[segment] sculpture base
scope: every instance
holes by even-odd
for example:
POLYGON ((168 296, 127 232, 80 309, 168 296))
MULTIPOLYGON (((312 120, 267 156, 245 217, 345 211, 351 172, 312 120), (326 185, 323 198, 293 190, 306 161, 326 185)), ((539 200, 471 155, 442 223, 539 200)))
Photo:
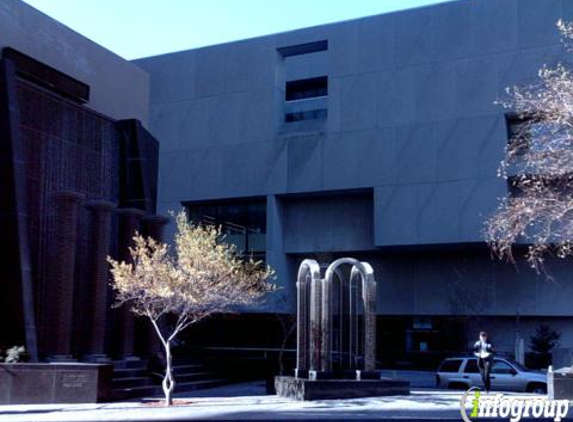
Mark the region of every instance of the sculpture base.
POLYGON ((298 378, 290 376, 277 376, 275 379, 275 388, 278 395, 300 401, 309 400, 339 399, 399 395, 410 395, 410 390, 409 381, 388 378, 356 380, 348 379, 324 379, 310 380, 306 378, 298 378))

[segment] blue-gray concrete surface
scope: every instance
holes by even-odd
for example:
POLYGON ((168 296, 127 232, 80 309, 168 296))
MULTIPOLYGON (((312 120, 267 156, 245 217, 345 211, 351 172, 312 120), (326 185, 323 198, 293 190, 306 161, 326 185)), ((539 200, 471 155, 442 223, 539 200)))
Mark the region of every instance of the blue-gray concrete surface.
POLYGON ((569 262, 550 266, 557 283, 551 283, 523 267, 518 273, 512 265, 492 261, 481 235, 483 223, 507 192, 506 182, 496 176, 507 140, 506 111, 493 103, 504 95, 505 86, 534 82, 540 66, 568 59, 554 26, 559 18, 573 19, 573 2, 566 0, 460 0, 421 8, 364 18, 137 60, 136 64, 150 73, 150 129, 161 140, 159 210, 180 209, 182 202, 253 197, 267 198, 267 262, 277 269, 277 281, 293 309, 295 267, 303 256, 365 255, 374 265, 379 283, 379 313, 385 315, 476 315, 511 318, 502 322, 489 322, 505 348, 512 351, 516 327, 512 318, 518 313, 523 317, 521 329, 525 336, 548 317, 560 317, 550 323, 564 329, 563 346, 573 346, 570 298, 573 291, 572 268, 569 262), (328 75, 328 96, 310 100, 329 110, 326 120, 284 123, 284 111, 308 107, 284 102, 286 81, 328 75), (284 58, 279 51, 283 47, 327 40, 328 50, 284 58))
POLYGON ((117 119, 126 119, 137 118, 147 125, 149 108, 149 75, 139 67, 115 54, 21 1, 17 0, 1 0, 0 5, 0 48, 11 47, 79 80, 91 86, 89 107, 101 113, 117 119))

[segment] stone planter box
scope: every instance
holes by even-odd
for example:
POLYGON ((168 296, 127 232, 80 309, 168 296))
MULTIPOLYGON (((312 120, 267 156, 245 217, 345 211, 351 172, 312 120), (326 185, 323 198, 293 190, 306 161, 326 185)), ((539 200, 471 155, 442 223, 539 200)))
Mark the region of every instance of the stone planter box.
POLYGON ((277 376, 275 379, 275 387, 278 395, 300 401, 314 400, 356 398, 395 395, 410 395, 409 381, 386 378, 358 380, 344 379, 324 379, 312 380, 287 376, 277 376))
POLYGON ((95 403, 109 400, 111 387, 113 366, 108 364, 64 363, 53 364, 47 363, 17 363, 15 364, 0 364, 0 404, 31 404, 54 403, 95 403))
POLYGON ((573 402, 573 373, 569 367, 568 367, 547 373, 547 381, 548 397, 551 399, 567 399, 573 402))

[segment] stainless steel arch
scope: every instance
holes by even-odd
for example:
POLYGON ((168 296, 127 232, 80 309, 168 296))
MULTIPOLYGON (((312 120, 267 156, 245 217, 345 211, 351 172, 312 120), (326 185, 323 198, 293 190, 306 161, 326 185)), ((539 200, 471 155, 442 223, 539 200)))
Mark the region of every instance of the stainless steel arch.
MULTIPOLYGON (((311 290, 316 290, 321 283, 320 272, 320 266, 315 260, 305 259, 301 264, 298 271, 296 286, 297 290, 297 341, 296 374, 297 376, 309 370, 309 356, 316 354, 312 345, 316 342, 315 338, 316 334, 309 333, 309 329, 312 324, 313 315, 309 315, 309 309, 313 313, 317 313, 321 311, 312 306, 311 290)), ((317 319, 317 314, 313 316, 317 319)))
MULTIPOLYGON (((321 369, 328 372, 332 370, 332 301, 333 295, 332 288, 334 275, 339 274, 339 267, 343 265, 352 265, 349 283, 350 287, 357 282, 358 276, 362 283, 362 300, 364 311, 364 342, 363 346, 364 354, 364 371, 375 371, 376 324, 376 284, 372 267, 366 262, 362 262, 352 258, 342 258, 335 261, 327 268, 323 284, 322 316, 321 319, 322 324, 321 343, 321 369)), ((354 337, 351 332, 349 351, 350 354, 357 344, 358 337, 354 337)), ((358 317, 352 314, 352 309, 350 319, 358 317)))
MULTIPOLYGON (((348 335, 349 369, 359 369, 356 360, 356 355, 363 351, 364 357, 364 371, 375 371, 376 333, 376 283, 372 267, 366 262, 362 262, 353 258, 341 258, 331 263, 326 269, 324 279, 321 276, 321 268, 316 261, 307 259, 302 262, 299 268, 297 279, 297 361, 296 376, 304 376, 310 371, 332 372, 333 300, 333 281, 335 275, 340 282, 340 292, 348 286, 348 309, 349 323, 347 327, 348 335), (362 304, 364 318, 364 338, 359 340, 358 328, 352 329, 354 323, 358 327, 358 304, 362 304), (345 285, 345 278, 340 266, 351 265, 350 277, 345 285), (358 297, 358 285, 362 293, 358 297)), ((342 305, 339 305, 341 318, 339 330, 340 344, 342 344, 342 305)), ((342 292, 338 299, 342 301, 342 292)))
POLYGON ((351 271, 351 281, 357 277, 361 277, 362 285, 362 299, 364 310, 364 371, 375 371, 376 341, 376 283, 373 270, 369 263, 365 262, 361 262, 361 267, 355 265, 351 271))

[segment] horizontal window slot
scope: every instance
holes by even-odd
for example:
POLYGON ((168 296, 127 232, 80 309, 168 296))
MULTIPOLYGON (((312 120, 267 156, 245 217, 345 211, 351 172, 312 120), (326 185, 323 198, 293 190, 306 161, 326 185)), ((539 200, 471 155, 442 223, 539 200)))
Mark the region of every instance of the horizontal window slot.
POLYGON ((289 46, 281 47, 277 49, 280 54, 284 57, 288 57, 293 56, 313 53, 322 51, 326 51, 328 48, 328 40, 321 40, 319 41, 289 46))
POLYGON ((317 110, 312 110, 297 112, 285 113, 285 122, 288 123, 308 120, 327 119, 327 109, 315 109, 317 110))
POLYGON ((292 101, 304 99, 320 97, 328 95, 328 77, 325 76, 318 77, 298 80, 286 82, 285 97, 285 101, 292 101))

